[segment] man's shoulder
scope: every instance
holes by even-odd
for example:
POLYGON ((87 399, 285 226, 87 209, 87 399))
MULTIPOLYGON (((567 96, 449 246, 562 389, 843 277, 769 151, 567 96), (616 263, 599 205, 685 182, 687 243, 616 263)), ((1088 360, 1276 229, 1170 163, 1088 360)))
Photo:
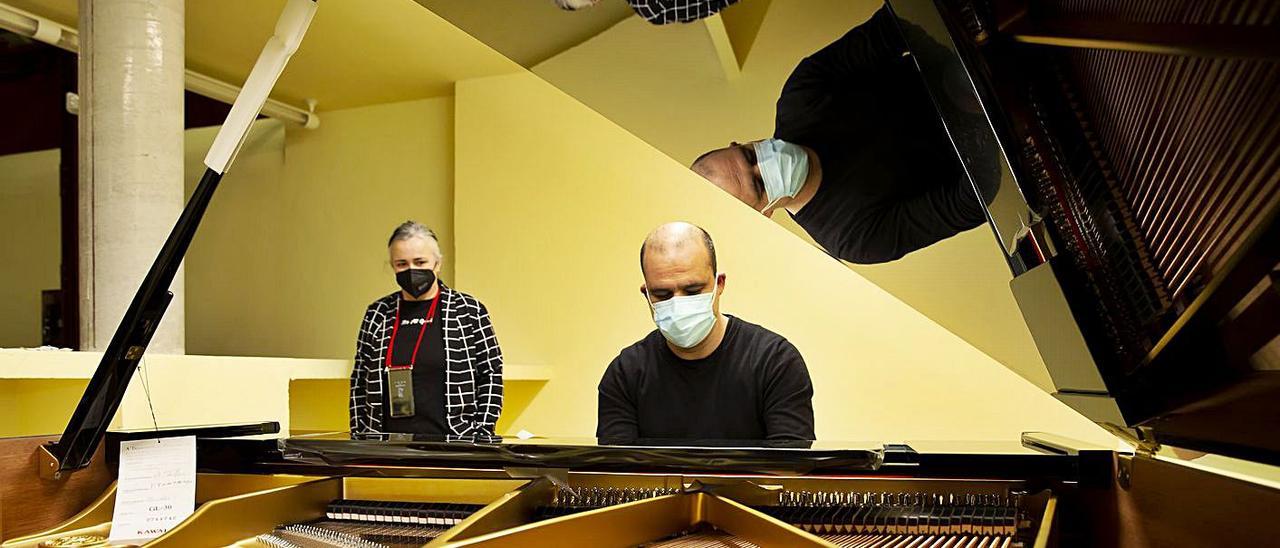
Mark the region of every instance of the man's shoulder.
POLYGON ((803 357, 797 348, 785 337, 764 327, 735 317, 733 321, 738 322, 738 341, 734 344, 744 352, 755 357, 755 359, 739 361, 739 365, 750 367, 760 374, 771 376, 779 373, 807 375, 807 366, 803 357))
POLYGON ((789 348, 795 348, 785 337, 762 326, 748 321, 736 316, 730 316, 732 322, 736 323, 739 335, 744 341, 754 345, 769 346, 779 346, 789 348))
POLYGON ((616 368, 618 372, 636 370, 656 361, 655 357, 660 349, 660 345, 664 344, 660 333, 655 329, 636 342, 623 348, 613 360, 610 365, 611 370, 616 368))

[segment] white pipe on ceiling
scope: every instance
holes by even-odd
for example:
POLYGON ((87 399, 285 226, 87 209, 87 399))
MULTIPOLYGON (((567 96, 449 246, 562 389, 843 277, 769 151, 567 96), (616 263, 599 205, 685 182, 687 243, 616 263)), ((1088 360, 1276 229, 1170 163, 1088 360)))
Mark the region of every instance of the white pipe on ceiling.
MULTIPOLYGON (((0 2, 0 28, 79 54, 79 42, 77 30, 0 2)), ((240 91, 240 87, 201 74, 188 69, 185 73, 185 88, 197 94, 229 104, 233 103, 240 91)), ((313 110, 299 108, 277 100, 268 99, 261 110, 262 115, 300 125, 309 130, 319 127, 319 117, 313 110)))

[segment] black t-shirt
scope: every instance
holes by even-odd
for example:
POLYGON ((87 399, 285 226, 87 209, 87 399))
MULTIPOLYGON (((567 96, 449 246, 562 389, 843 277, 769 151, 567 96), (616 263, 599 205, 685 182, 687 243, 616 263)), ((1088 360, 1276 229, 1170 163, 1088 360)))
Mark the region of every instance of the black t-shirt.
POLYGON ((923 80, 889 12, 883 8, 867 22, 801 62, 787 80, 777 104, 775 137, 814 149, 822 167, 822 183, 814 197, 794 217, 795 221, 832 255, 858 264, 887 262, 985 222, 985 214, 945 132, 923 80))
MULTIPOLYGON (((433 322, 426 324, 412 373, 412 380, 415 412, 412 417, 390 418, 389 390, 384 401, 384 432, 407 433, 434 435, 445 435, 448 431, 445 413, 445 376, 446 370, 442 310, 437 309, 433 322)), ((393 346, 392 364, 397 366, 409 364, 420 333, 433 301, 408 301, 400 298, 400 324, 393 346)), ((386 364, 382 364, 384 385, 388 387, 386 364)))
POLYGON ((606 441, 623 442, 644 438, 725 440, 814 439, 814 424, 812 402, 813 389, 805 363, 797 349, 784 338, 757 325, 730 316, 723 341, 708 357, 697 360, 685 360, 675 356, 658 330, 624 350, 612 361, 600 382, 597 436, 606 441))

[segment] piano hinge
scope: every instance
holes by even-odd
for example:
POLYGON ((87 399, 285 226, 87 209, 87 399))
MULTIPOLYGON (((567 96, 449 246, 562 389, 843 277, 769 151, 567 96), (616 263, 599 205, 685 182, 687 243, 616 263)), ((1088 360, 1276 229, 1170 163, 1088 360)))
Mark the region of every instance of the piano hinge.
POLYGON ((1107 422, 1103 422, 1099 425, 1134 448, 1136 455, 1150 458, 1155 456, 1161 448, 1156 440, 1152 429, 1148 427, 1125 427, 1107 422))
POLYGON ((1116 482, 1123 489, 1127 490, 1131 487, 1133 462, 1135 458, 1154 458, 1160 449, 1160 445, 1155 439, 1153 431, 1148 427, 1127 428, 1110 423, 1099 423, 1103 428, 1120 438, 1126 443, 1134 448, 1134 455, 1118 454, 1116 458, 1116 482))
POLYGON ((36 464, 38 468, 38 477, 47 480, 61 480, 60 465, 59 459, 52 453, 47 445, 42 445, 37 449, 36 464))

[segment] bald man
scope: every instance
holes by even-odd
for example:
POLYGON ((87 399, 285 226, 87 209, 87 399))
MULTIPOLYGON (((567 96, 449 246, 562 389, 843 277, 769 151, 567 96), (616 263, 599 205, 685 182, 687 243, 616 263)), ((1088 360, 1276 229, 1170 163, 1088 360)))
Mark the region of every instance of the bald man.
POLYGON ((694 225, 677 221, 657 227, 641 246, 640 261, 644 282, 640 289, 658 328, 622 351, 609 365, 600 383, 597 436, 604 442, 626 443, 639 439, 769 440, 814 440, 813 387, 804 361, 797 349, 781 336, 762 327, 720 312, 719 299, 727 278, 717 270, 714 244, 708 232, 694 225))

